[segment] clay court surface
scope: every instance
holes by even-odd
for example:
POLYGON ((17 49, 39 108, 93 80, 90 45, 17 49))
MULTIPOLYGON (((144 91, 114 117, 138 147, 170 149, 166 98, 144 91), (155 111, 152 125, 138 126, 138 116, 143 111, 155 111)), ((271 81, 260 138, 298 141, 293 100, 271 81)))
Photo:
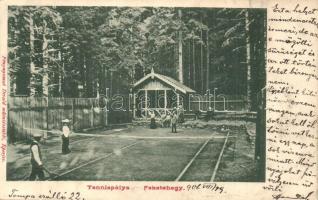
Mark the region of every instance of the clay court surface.
MULTIPOLYGON (((108 130, 98 130, 88 133, 73 133, 70 139, 70 145, 71 153, 67 155, 61 155, 61 141, 59 135, 55 134, 50 134, 45 144, 42 144, 42 153, 44 166, 56 175, 50 177, 46 174, 48 180, 79 180, 130 181, 210 181, 213 173, 216 172, 215 181, 254 181, 255 177, 255 168, 253 160, 253 153, 242 131, 197 129, 179 129, 177 133, 171 133, 169 128, 163 128, 151 129, 144 127, 125 127, 127 128, 108 130), (223 146, 225 146, 222 158, 218 159, 223 146), (226 145, 224 145, 225 139, 228 132, 230 132, 228 140, 226 145), (217 170, 215 167, 218 160, 220 161, 217 170)), ((30 158, 29 145, 21 143, 8 146, 7 177, 8 180, 27 180, 30 170, 30 158)))

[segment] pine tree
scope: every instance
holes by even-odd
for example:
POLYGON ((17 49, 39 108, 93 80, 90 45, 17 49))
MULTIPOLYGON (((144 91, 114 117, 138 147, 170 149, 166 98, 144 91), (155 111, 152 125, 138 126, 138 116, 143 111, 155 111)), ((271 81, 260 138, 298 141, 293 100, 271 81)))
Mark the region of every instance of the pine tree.
MULTIPOLYGON (((179 35, 178 42, 178 68, 179 80, 182 84, 183 82, 183 55, 182 57, 183 53, 183 49, 182 45, 183 41, 182 36, 182 30, 179 30, 178 35, 179 35)), ((182 11, 180 8, 178 11, 180 22, 182 19, 182 11)))
POLYGON ((249 13, 247 9, 245 11, 245 20, 246 38, 246 60, 247 72, 246 76, 247 80, 247 100, 247 110, 250 111, 251 109, 251 97, 252 93, 251 88, 251 52, 250 53, 251 49, 250 38, 249 33, 250 35, 249 26, 250 25, 249 18, 249 13))

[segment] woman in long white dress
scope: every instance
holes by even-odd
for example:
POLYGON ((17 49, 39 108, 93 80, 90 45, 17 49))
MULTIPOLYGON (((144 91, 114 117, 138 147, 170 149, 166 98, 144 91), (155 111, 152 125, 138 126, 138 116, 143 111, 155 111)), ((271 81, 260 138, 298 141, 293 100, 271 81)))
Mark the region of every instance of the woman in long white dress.
POLYGON ((71 131, 70 130, 68 126, 68 123, 71 122, 67 119, 63 119, 65 120, 62 120, 63 125, 62 130, 62 154, 66 154, 70 153, 69 144, 69 136, 71 131))

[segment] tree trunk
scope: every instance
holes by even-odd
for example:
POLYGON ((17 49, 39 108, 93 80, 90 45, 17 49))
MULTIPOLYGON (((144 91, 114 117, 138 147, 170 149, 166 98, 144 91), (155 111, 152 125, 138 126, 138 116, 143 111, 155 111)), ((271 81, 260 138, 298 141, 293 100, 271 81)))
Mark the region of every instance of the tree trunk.
POLYGON ((207 64, 206 77, 206 89, 209 89, 209 80, 210 76, 209 78, 210 74, 210 56, 209 41, 209 30, 207 30, 206 35, 207 33, 206 37, 207 49, 207 62, 206 60, 207 64))
MULTIPOLYGON (((10 75, 10 93, 9 91, 10 96, 14 96, 16 95, 16 91, 17 83, 16 77, 10 75)), ((18 26, 17 17, 14 17, 14 22, 13 27, 14 31, 13 36, 14 45, 17 46, 18 44, 18 26)), ((14 50, 13 52, 12 59, 13 61, 17 59, 17 50, 14 50)), ((9 67, 14 67, 12 66, 11 65, 11 61, 10 56, 8 56, 9 60, 8 60, 10 63, 7 63, 11 66, 9 67)), ((8 37, 10 38, 10 36, 8 33, 8 37)), ((9 27, 9 24, 8 25, 9 27)), ((31 59, 31 56, 30 57, 31 59)))
POLYGON ((48 63, 48 41, 46 37, 47 35, 47 23, 44 19, 43 24, 43 42, 42 46, 43 56, 43 66, 42 83, 42 93, 44 97, 48 97, 49 93, 49 87, 48 89, 49 84, 48 63))
MULTIPOLYGON (((200 73, 201 77, 200 75, 201 83, 201 93, 204 93, 204 79, 203 64, 203 43, 202 45, 203 39, 203 32, 201 28, 200 31, 200 37, 201 41, 200 48, 200 73)), ((202 22, 202 15, 201 17, 201 24, 202 22)))
MULTIPOLYGON (((179 30, 178 47, 178 70, 179 80, 182 84, 183 82, 183 68, 182 57, 183 59, 182 52, 182 30, 179 30)), ((179 9, 178 12, 180 21, 181 21, 182 13, 181 9, 179 9)))
POLYGON ((101 76, 97 75, 96 80, 95 87, 96 85, 96 98, 99 98, 100 96, 100 83, 99 79, 100 81, 99 77, 101 76))
POLYGON ((113 71, 110 71, 110 96, 114 95, 113 94, 113 71))
POLYGON ((29 16, 30 40, 30 77, 30 96, 35 96, 36 92, 36 75, 34 59, 33 60, 34 54, 34 36, 35 38, 34 27, 33 15, 31 12, 29 16))
POLYGON ((251 109, 251 59, 250 50, 251 48, 249 32, 249 14, 247 9, 245 12, 245 20, 246 38, 246 57, 247 73, 246 78, 247 76, 247 83, 246 81, 247 87, 247 110, 250 111, 251 109))
POLYGON ((190 87, 191 83, 191 42, 189 39, 188 48, 188 84, 190 87))
POLYGON ((107 76, 107 71, 105 67, 104 65, 102 69, 103 69, 103 76, 102 83, 103 89, 102 90, 106 97, 106 92, 107 82, 106 84, 107 76))
POLYGON ((87 85, 88 70, 86 66, 86 58, 84 53, 83 58, 83 63, 84 75, 83 86, 84 84, 83 89, 83 97, 87 97, 87 91, 88 83, 87 85))
POLYGON ((196 75, 195 71, 196 73, 195 60, 195 42, 193 38, 192 51, 193 66, 193 87, 195 91, 196 87, 196 75))
POLYGON ((63 97, 63 86, 62 88, 63 81, 64 67, 64 63, 62 59, 62 55, 61 48, 58 53, 59 57, 60 64, 59 67, 60 68, 62 69, 59 69, 59 74, 58 81, 59 79, 58 86, 58 92, 60 97, 63 97))

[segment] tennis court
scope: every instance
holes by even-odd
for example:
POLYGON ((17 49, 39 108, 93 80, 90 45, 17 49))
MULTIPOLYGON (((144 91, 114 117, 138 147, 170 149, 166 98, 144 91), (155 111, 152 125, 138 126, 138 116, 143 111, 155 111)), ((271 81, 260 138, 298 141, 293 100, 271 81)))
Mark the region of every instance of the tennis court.
MULTIPOLYGON (((168 128, 149 129, 144 127, 129 127, 131 128, 117 129, 110 131, 103 131, 91 133, 74 133, 71 138, 70 148, 72 152, 67 155, 61 155, 60 149, 61 143, 59 137, 54 137, 52 141, 42 146, 43 150, 43 157, 44 165, 56 175, 46 178, 49 180, 92 180, 115 181, 210 181, 214 173, 216 177, 219 169, 219 164, 223 162, 223 154, 230 153, 229 148, 234 148, 236 136, 235 133, 213 131, 209 130, 189 129, 179 129, 178 133, 172 134, 168 128)), ((24 155, 14 162, 8 163, 7 180, 26 180, 30 171, 29 155, 26 151, 24 155)))

